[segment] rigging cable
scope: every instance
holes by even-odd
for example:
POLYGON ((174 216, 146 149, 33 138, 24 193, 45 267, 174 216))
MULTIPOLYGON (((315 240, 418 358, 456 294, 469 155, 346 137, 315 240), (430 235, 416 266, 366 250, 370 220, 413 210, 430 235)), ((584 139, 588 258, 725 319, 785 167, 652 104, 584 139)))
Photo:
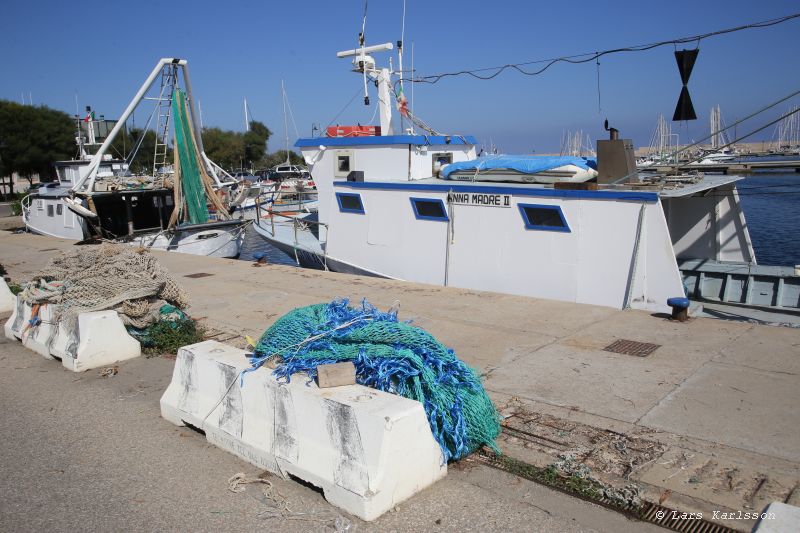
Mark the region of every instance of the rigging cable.
MULTIPOLYGON (((434 84, 444 78, 464 75, 468 75, 480 80, 491 80, 506 70, 513 69, 526 76, 534 76, 542 73, 557 63, 563 63, 579 64, 594 61, 605 55, 627 52, 641 52, 668 45, 684 44, 694 42, 699 46, 699 42, 703 39, 750 29, 765 28, 786 22, 800 17, 800 12, 786 16, 696 35, 646 44, 610 49, 594 53, 590 52, 548 59, 536 60, 512 64, 431 75, 407 78, 401 78, 409 81, 434 84), (537 70, 529 71, 522 68, 525 66, 545 63, 543 67, 537 70), (478 73, 496 71, 488 75, 482 75, 478 73)), ((365 17, 366 15, 366 1, 365 3, 365 17)))

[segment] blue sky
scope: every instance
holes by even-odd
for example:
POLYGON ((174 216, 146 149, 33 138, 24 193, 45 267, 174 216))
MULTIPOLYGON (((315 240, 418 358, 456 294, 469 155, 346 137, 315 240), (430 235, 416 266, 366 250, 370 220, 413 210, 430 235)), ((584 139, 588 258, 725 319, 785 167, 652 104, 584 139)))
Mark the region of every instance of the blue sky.
MULTIPOLYGON (((280 82, 283 78, 301 137, 310 134, 312 122, 325 127, 360 88, 361 78, 349 71, 349 60, 335 58, 336 51, 355 47, 364 5, 362 0, 288 2, 208 1, 73 2, 36 1, 4 3, 0 20, 0 99, 26 100, 74 113, 76 91, 81 111, 87 103, 111 119, 119 115, 160 56, 188 58, 195 92, 202 105, 204 125, 243 130, 242 100, 246 97, 254 118, 266 123, 275 133, 269 150, 281 149, 284 135, 280 82)), ((533 60, 672 39, 800 12, 798 1, 669 1, 562 2, 442 0, 438 1, 407 0, 405 63, 408 68, 413 41, 416 73, 423 75, 533 60)), ((461 77, 415 86, 413 106, 417 115, 442 132, 474 135, 481 141, 492 141, 506 152, 557 151, 564 131, 581 129, 595 139, 606 136, 601 127, 605 118, 639 146, 648 142, 659 113, 671 118, 681 85, 671 45, 647 52, 609 56, 600 60, 601 110, 598 106, 596 65, 555 65, 542 76, 526 77, 509 71, 488 82, 461 77)), ((707 134, 709 108, 719 104, 728 123, 800 87, 800 19, 770 28, 750 30, 704 40, 689 86, 699 120, 672 126, 683 142, 707 134)), ((400 39, 402 0, 371 0, 366 30, 368 45, 400 39)), ((338 123, 368 123, 374 112, 358 96, 339 118, 338 123)), ((150 111, 141 110, 136 116, 142 123, 150 111)), ((748 125, 756 128, 776 113, 748 125)), ((758 138, 772 136, 771 127, 758 138)))

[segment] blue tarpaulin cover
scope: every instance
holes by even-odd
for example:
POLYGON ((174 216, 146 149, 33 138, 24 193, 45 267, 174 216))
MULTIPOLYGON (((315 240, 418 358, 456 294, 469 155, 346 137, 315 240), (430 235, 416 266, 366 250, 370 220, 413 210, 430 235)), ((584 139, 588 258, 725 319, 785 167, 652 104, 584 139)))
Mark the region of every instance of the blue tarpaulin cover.
POLYGON ((526 174, 534 174, 566 165, 574 165, 582 169, 597 169, 596 158, 592 158, 568 156, 541 156, 509 155, 490 155, 471 160, 449 164, 442 172, 442 177, 446 179, 454 172, 466 170, 484 172, 499 169, 507 169, 526 174))

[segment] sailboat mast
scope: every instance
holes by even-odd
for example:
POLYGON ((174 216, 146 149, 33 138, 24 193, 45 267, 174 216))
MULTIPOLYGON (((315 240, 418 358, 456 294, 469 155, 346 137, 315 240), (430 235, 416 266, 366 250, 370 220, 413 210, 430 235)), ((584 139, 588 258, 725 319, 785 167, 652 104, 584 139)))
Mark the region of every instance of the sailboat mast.
POLYGON ((250 131, 248 112, 248 108, 246 98, 244 98, 244 111, 245 127, 245 131, 248 132, 250 131))
POLYGON ((281 86, 283 107, 285 134, 286 159, 286 163, 290 165, 289 146, 288 124, 287 109, 287 101, 285 89, 284 84, 284 80, 281 80, 281 86))

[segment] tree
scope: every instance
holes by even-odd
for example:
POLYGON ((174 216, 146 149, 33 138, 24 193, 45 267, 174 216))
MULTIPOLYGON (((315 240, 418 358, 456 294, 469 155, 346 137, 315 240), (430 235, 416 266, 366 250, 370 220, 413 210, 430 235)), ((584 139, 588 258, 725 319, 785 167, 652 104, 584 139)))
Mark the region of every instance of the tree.
POLYGON ((209 158, 222 167, 229 169, 240 168, 243 163, 245 149, 244 141, 241 133, 229 131, 225 131, 219 128, 204 128, 202 134, 203 143, 205 151, 209 158))
MULTIPOLYGON (((279 150, 270 154, 266 155, 259 165, 264 168, 270 168, 287 162, 287 150, 279 150)), ((304 164, 303 158, 294 151, 288 151, 288 157, 290 164, 304 164)))
POLYGON ((209 158, 224 168, 235 169, 255 164, 264 158, 266 151, 266 145, 271 133, 265 125, 253 120, 250 124, 250 131, 244 133, 222 130, 218 128, 204 128, 202 134, 205 151, 209 158))
MULTIPOLYGON (((149 130, 145 130, 138 128, 133 128, 129 131, 123 128, 117 135, 107 152, 120 159, 129 160, 129 165, 130 169, 133 173, 150 175, 153 171, 156 137, 155 131, 149 130), (134 155, 133 150, 137 150, 134 155)), ((172 160, 171 151, 168 147, 166 160, 167 164, 171 164, 172 160)))
POLYGON ((55 177, 53 163, 58 160, 70 159, 75 153, 75 129, 74 119, 67 114, 44 106, 26 106, 0 99, 0 176, 6 176, 15 173, 26 177, 32 183, 33 175, 38 174, 42 182, 51 180, 55 177))

